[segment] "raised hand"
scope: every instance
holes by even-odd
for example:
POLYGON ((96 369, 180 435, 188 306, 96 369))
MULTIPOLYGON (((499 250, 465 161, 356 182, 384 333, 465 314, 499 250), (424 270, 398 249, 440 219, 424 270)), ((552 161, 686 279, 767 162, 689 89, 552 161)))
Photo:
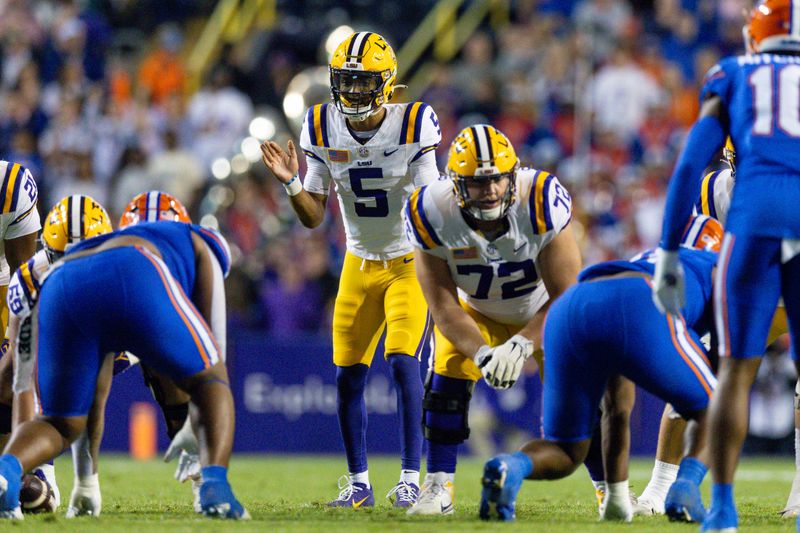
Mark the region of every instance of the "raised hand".
POLYGON ((297 174, 299 167, 295 145, 291 139, 287 144, 287 151, 283 150, 278 143, 271 141, 266 141, 261 145, 262 159, 267 168, 275 175, 278 180, 285 184, 287 183, 297 174))

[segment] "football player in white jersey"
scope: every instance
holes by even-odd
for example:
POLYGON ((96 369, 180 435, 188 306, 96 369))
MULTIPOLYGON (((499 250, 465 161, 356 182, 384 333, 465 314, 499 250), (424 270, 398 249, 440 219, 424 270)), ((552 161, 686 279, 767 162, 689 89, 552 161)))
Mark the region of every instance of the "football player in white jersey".
POLYGON ((571 197, 553 174, 519 166, 518 158, 508 138, 490 125, 477 125, 463 129, 450 146, 446 178, 414 191, 405 206, 406 233, 415 247, 416 272, 435 322, 435 352, 425 387, 423 424, 428 447, 427 473, 421 496, 408 514, 433 515, 453 513, 453 487, 458 445, 469 437, 468 408, 475 382, 482 377, 494 388, 506 389, 519 378, 524 362, 534 354, 541 365, 542 325, 549 302, 575 283, 582 262, 571 225, 571 197))
POLYGON ((357 508, 375 505, 368 474, 365 437, 366 421, 364 390, 368 371, 379 336, 386 328, 385 357, 391 369, 397 393, 400 424, 402 469, 400 479, 389 495, 396 507, 409 507, 418 497, 422 431, 420 427, 422 388, 418 361, 432 325, 424 298, 414 273, 413 249, 404 236, 401 212, 403 204, 415 187, 435 181, 439 176, 434 153, 441 137, 438 119, 432 108, 421 102, 390 104, 395 88, 397 65, 393 50, 379 34, 359 31, 340 44, 334 53, 329 66, 333 102, 310 107, 304 122, 300 142, 309 168, 301 185, 295 144, 290 140, 285 151, 274 141, 262 144, 263 161, 286 189, 299 219, 307 227, 314 228, 323 222, 330 182, 333 181, 346 231, 347 247, 333 317, 333 360, 337 370, 338 414, 350 474, 340 480, 341 492, 331 506, 357 508))
POLYGON ((0 447, 4 446, 12 429, 12 411, 13 393, 12 389, 13 371, 11 357, 5 357, 8 343, 6 333, 8 322, 8 308, 6 302, 6 297, 11 274, 25 261, 35 253, 37 233, 41 229, 40 218, 37 210, 38 188, 30 171, 19 164, 0 160, 0 220, 0 302, 0 324, 3 334, 0 363, 0 447))

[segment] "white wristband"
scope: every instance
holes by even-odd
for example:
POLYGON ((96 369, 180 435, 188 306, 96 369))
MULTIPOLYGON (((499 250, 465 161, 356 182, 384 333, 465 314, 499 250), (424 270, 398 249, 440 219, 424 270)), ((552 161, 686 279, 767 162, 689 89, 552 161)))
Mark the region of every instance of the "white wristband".
POLYGON ((303 190, 303 186, 300 180, 298 175, 296 175, 287 183, 283 184, 283 185, 289 196, 295 196, 299 194, 303 190))

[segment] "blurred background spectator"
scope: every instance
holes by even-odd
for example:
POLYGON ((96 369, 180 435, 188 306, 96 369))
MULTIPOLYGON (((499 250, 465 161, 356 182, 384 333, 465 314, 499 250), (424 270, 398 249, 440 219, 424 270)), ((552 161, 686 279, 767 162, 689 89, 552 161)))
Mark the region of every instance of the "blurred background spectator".
MULTIPOLYGON (((233 322, 288 334, 299 331, 329 335, 330 310, 343 251, 344 235, 334 201, 322 227, 312 232, 299 227, 284 192, 264 170, 257 145, 264 139, 297 139, 299 122, 307 105, 328 99, 327 54, 355 28, 382 32, 403 61, 407 47, 425 36, 415 32, 438 2, 431 0, 388 3, 376 0, 276 2, 274 12, 255 12, 249 25, 234 16, 210 48, 205 33, 216 22, 215 0, 6 0, 0 3, 0 151, 30 167, 39 182, 44 211, 62 195, 81 191, 103 201, 116 221, 127 202, 138 192, 156 187, 174 194, 189 207, 195 221, 219 226, 231 241, 236 261, 229 290, 233 322)), ((512 139, 525 164, 557 173, 576 199, 574 222, 587 263, 630 255, 657 242, 665 187, 680 144, 698 109, 697 92, 705 71, 724 54, 740 53, 743 0, 522 0, 498 5, 461 44, 443 40, 423 48, 418 62, 400 65, 400 83, 416 79, 411 89, 397 91, 397 102, 417 95, 437 109, 444 140, 437 153, 443 167, 449 142, 460 128, 475 122, 493 122, 512 139), (432 65, 424 78, 413 78, 427 62, 432 65), (439 52, 449 44, 455 47, 449 56, 439 52)), ((462 16, 472 3, 466 1, 454 14, 462 16)))

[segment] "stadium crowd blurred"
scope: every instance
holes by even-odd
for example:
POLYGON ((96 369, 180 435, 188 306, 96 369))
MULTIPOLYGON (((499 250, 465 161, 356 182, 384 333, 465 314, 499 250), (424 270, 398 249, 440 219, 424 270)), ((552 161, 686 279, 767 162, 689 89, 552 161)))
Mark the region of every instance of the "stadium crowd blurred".
MULTIPOLYGON (((172 193, 188 205, 196 220, 219 225, 235 247, 237 265, 229 287, 231 319, 237 324, 290 334, 299 330, 329 333, 329 313, 345 239, 333 200, 325 228, 312 232, 301 229, 289 209, 286 195, 257 160, 220 180, 210 172, 215 160, 236 154, 258 109, 279 109, 293 75, 321 62, 320 43, 333 28, 343 23, 382 31, 397 51, 435 1, 427 0, 391 4, 375 0, 278 2, 278 24, 224 49, 194 94, 188 92, 187 41, 214 6, 214 1, 54 0, 0 2, 1 90, 0 147, 5 158, 27 164, 40 183, 43 210, 63 195, 79 192, 96 197, 116 218, 132 195, 153 187, 172 193)), ((576 209, 575 219, 587 263, 629 254, 656 243, 666 182, 685 131, 697 113, 697 89, 704 73, 720 56, 741 50, 741 2, 737 0, 656 0, 652 3, 621 0, 523 0, 512 3, 511 25, 495 32, 489 24, 471 37, 456 61, 441 65, 422 97, 439 115, 444 140, 437 153, 443 168, 449 141, 465 123, 491 122, 511 138, 525 164, 555 172, 573 193, 576 209)), ((285 141, 287 128, 281 122, 275 138, 285 141)))

